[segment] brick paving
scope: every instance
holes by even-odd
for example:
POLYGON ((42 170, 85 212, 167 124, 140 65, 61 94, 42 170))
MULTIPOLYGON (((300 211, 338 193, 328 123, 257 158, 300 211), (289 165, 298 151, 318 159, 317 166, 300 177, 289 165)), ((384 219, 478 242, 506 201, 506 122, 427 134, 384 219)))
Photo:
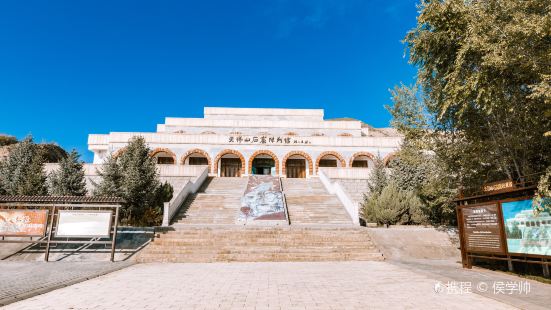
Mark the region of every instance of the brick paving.
POLYGON ((383 262, 362 262, 226 263, 170 264, 155 263, 147 264, 137 264, 116 272, 9 305, 4 309, 397 309, 515 309, 510 306, 473 293, 455 294, 435 293, 434 286, 437 280, 396 265, 383 262))
POLYGON ((0 261, 0 306, 14 302, 32 296, 70 285, 117 270, 124 268, 132 264, 131 262, 117 262, 115 263, 107 262, 22 262, 0 261))
POLYGON ((551 285, 523 278, 518 276, 475 267, 471 270, 462 268, 460 263, 447 260, 410 259, 408 260, 389 260, 387 262, 409 270, 429 277, 439 281, 444 284, 453 283, 469 283, 477 294, 490 298, 495 299, 522 309, 551 309, 551 285), (508 284, 516 286, 517 283, 527 283, 529 286, 529 293, 523 294, 516 293, 511 294, 507 291, 499 289, 508 284), (489 287, 485 292, 475 288, 485 286, 489 287))

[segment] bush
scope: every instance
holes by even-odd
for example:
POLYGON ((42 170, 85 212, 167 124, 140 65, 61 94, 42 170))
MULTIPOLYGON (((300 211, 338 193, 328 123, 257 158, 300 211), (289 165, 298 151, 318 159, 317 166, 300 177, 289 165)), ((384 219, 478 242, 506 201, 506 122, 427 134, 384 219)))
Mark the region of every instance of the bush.
POLYGON ((380 194, 375 193, 366 198, 361 210, 361 215, 367 222, 375 222, 379 224, 387 226, 393 224, 419 224, 426 223, 427 219, 423 210, 423 204, 413 191, 405 190, 400 190, 394 182, 390 182, 387 186, 383 188, 380 194))
POLYGON ((16 137, 7 135, 0 134, 0 147, 14 144, 18 143, 18 141, 16 137))

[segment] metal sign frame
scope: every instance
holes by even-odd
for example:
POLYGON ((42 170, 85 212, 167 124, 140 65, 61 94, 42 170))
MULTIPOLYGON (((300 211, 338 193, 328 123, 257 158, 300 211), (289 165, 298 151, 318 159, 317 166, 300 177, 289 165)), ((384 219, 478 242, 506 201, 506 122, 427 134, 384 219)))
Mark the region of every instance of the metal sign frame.
POLYGON ((56 224, 55 237, 58 238, 110 238, 111 229, 113 221, 113 214, 112 210, 104 210, 106 211, 100 210, 58 210, 58 214, 56 224), (63 213, 70 213, 74 214, 83 213, 105 213, 105 214, 109 213, 109 221, 107 234, 101 235, 59 235, 60 220, 63 213))
POLYGON ((34 210, 42 210, 46 209, 48 212, 46 232, 45 236, 39 236, 42 239, 34 240, 32 239, 37 236, 25 235, 0 235, 0 243, 23 243, 46 244, 44 260, 49 262, 49 257, 51 244, 102 244, 111 246, 110 253, 110 262, 114 261, 119 212, 122 205, 118 204, 86 203, 81 204, 71 203, 40 203, 10 202, 0 204, 0 209, 5 210, 19 209, 34 210), (96 211, 111 211, 112 216, 110 223, 110 236, 106 236, 111 240, 98 240, 101 236, 93 237, 88 236, 84 237, 74 237, 62 236, 58 237, 54 234, 57 230, 57 225, 60 211, 66 209, 77 211, 87 212, 96 211), (6 238, 14 238, 29 237, 31 240, 6 240, 6 238), (83 239, 85 238, 89 240, 73 240, 76 239, 83 239), (67 240, 59 240, 56 238, 62 238, 67 240), (115 212, 112 212, 114 208, 115 212))
POLYGON ((535 254, 517 253, 510 253, 508 247, 503 216, 502 203, 517 201, 528 200, 533 199, 533 196, 522 196, 520 197, 501 199, 496 199, 474 204, 460 204, 456 206, 460 241, 462 264, 464 268, 472 269, 472 258, 478 258, 507 261, 509 270, 513 272, 513 262, 521 262, 526 263, 539 264, 543 266, 544 277, 549 277, 549 267, 551 264, 551 256, 535 254), (490 252, 469 250, 466 245, 466 235, 464 218, 463 214, 463 210, 467 208, 474 208, 491 204, 497 204, 498 210, 498 224, 500 227, 500 241, 504 250, 504 253, 496 253, 490 252))

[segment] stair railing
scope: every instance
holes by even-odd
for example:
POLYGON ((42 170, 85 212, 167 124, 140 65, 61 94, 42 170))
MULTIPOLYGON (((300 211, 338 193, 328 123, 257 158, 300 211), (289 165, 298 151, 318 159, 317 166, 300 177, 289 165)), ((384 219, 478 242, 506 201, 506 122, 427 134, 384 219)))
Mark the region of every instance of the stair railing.
POLYGON ((283 187, 281 179, 281 177, 277 178, 279 179, 280 187, 282 195, 283 204, 285 213, 286 220, 289 226, 291 224, 290 221, 290 220, 287 207, 286 198, 283 187))
POLYGON ((208 177, 208 168, 209 167, 205 166, 201 173, 192 180, 187 181, 183 187, 176 193, 174 193, 173 197, 170 202, 165 202, 163 210, 163 217, 162 226, 169 226, 171 221, 178 212, 181 207, 184 203, 189 194, 193 194, 196 193, 208 177))

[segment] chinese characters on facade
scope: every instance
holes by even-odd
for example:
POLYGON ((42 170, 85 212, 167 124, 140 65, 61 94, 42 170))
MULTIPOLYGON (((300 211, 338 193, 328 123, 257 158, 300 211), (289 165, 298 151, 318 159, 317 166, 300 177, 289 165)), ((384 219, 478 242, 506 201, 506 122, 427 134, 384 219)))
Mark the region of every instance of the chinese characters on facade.
POLYGON ((270 137, 264 136, 230 136, 228 140, 229 143, 234 143, 239 144, 243 143, 252 144, 294 144, 299 144, 303 145, 312 144, 312 141, 302 138, 284 137, 276 136, 278 137, 272 136, 268 136, 270 137))

